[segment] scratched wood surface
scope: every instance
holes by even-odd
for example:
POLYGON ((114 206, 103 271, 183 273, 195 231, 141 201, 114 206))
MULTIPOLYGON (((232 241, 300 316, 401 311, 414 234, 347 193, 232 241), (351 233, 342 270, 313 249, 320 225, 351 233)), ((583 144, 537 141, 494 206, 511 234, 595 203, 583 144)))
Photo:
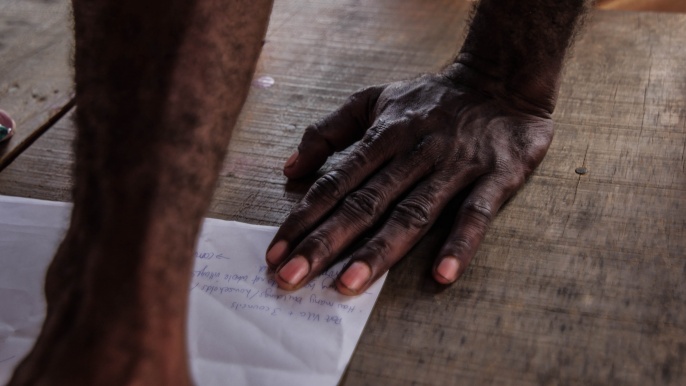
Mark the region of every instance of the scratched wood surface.
MULTIPOLYGON (((428 269, 450 223, 450 210, 419 246, 392 271, 342 382, 346 385, 410 384, 605 385, 686 385, 686 217, 686 15, 598 11, 589 21, 568 65, 556 113, 556 136, 546 159, 528 183, 497 217, 472 265, 458 284, 441 290, 427 278, 428 269), (589 171, 583 176, 574 172, 581 165, 589 171)), ((275 85, 267 88, 254 87, 234 136, 209 216, 277 226, 312 180, 288 183, 280 172, 283 161, 293 151, 305 126, 343 101, 350 92, 365 85, 390 81, 437 69, 452 56, 461 38, 467 6, 456 1, 310 1, 278 0, 256 77, 272 77, 275 85)), ((72 125, 67 117, 53 127, 0 174, 0 194, 69 201, 72 125)))
POLYGON ((5 167, 70 108, 73 100, 72 93, 71 71, 68 60, 73 40, 69 23, 70 8, 68 1, 46 1, 2 0, 0 4, 0 109, 7 111, 13 118, 17 125, 15 134, 11 140, 0 145, 0 171, 5 167))
POLYGON ((686 12, 686 3, 681 0, 596 0, 596 7, 603 9, 617 9, 637 11, 677 12, 686 12))

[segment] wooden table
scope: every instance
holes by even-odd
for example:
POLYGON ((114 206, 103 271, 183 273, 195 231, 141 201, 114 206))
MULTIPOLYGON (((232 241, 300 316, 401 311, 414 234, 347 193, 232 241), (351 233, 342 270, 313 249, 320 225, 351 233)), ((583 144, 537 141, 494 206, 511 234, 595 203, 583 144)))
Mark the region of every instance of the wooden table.
MULTIPOLYGON (((441 292, 428 277, 429 267, 450 222, 450 211, 406 259, 392 270, 343 381, 345 385, 413 384, 611 385, 686 384, 686 14, 599 12, 592 14, 569 62, 556 113, 556 135, 548 155, 526 186, 499 214, 470 268, 460 282, 441 292), (581 165, 589 170, 584 176, 574 172, 581 165)), ((277 226, 312 181, 287 183, 280 170, 283 162, 295 147, 305 126, 342 102, 349 93, 365 85, 387 82, 438 69, 451 58, 459 45, 469 5, 460 1, 376 0, 313 1, 277 0, 270 29, 256 77, 269 76, 276 81, 271 88, 254 87, 231 143, 209 216, 277 226)), ((12 113, 19 124, 18 135, 0 151, 1 165, 22 153, 0 173, 0 194, 69 201, 71 181, 72 97, 68 56, 71 44, 68 1, 36 2, 6 0, 0 4, 0 107, 12 113)))

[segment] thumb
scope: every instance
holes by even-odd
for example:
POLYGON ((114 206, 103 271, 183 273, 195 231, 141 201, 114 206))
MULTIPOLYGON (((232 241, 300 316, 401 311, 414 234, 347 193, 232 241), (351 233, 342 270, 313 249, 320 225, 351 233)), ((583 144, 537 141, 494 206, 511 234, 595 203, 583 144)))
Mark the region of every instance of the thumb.
POLYGON ((283 173, 289 178, 300 178, 312 173, 319 169, 327 159, 333 153, 344 149, 361 139, 373 120, 372 114, 378 98, 385 86, 373 86, 354 93, 341 107, 314 124, 307 127, 297 150, 286 162, 283 173))

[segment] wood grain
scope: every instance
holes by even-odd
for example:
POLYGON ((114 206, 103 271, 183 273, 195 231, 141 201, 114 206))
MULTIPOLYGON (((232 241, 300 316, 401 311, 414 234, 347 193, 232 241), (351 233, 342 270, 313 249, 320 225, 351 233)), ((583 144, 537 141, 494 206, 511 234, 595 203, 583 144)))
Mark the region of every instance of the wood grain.
POLYGON ((673 12, 686 12, 686 4, 681 0, 598 0, 595 5, 600 9, 610 9, 623 10, 642 11, 673 12))
MULTIPOLYGON (((523 189, 502 209, 466 275, 450 288, 439 288, 427 275, 434 256, 450 226, 452 211, 448 209, 430 234, 391 273, 342 382, 346 385, 441 385, 445 384, 564 385, 682 385, 686 383, 686 258, 686 50, 686 15, 598 11, 589 21, 568 64, 556 113, 556 136, 546 159, 523 189), (582 165, 590 171, 582 177, 573 171, 582 165)), ((282 164, 296 146, 304 127, 342 102, 349 93, 362 86, 410 77, 421 72, 435 70, 448 60, 459 46, 468 5, 449 1, 308 1, 280 0, 277 4, 256 77, 269 76, 275 80, 273 87, 253 89, 234 135, 209 216, 277 226, 312 181, 287 182, 281 173, 282 164)), ((68 118, 59 122, 0 174, 0 194, 69 201, 72 124, 68 118)))
POLYGON ((0 5, 0 108, 8 112, 17 124, 15 134, 11 140, 0 145, 0 171, 5 167, 69 109, 73 106, 71 71, 69 65, 69 60, 72 43, 69 0, 45 1, 3 0, 0 5))

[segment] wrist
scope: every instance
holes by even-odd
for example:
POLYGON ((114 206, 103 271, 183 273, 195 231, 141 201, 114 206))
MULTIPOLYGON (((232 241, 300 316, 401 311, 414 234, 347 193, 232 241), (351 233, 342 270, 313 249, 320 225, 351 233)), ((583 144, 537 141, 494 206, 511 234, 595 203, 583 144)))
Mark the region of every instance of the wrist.
POLYGON ((506 100, 515 99, 534 106, 550 115, 554 109, 564 61, 583 16, 589 6, 589 0, 571 0, 565 1, 543 0, 480 0, 475 9, 465 41, 459 54, 455 60, 455 67, 466 67, 480 73, 492 83, 499 86, 493 88, 506 100))
POLYGON ((469 53, 461 52, 456 58, 454 62, 443 69, 440 73, 454 84, 479 92, 490 98, 498 100, 518 110, 545 118, 550 118, 555 106, 557 91, 557 83, 551 88, 540 87, 536 89, 529 87, 523 87, 517 83, 511 82, 507 75, 494 63, 469 53))

